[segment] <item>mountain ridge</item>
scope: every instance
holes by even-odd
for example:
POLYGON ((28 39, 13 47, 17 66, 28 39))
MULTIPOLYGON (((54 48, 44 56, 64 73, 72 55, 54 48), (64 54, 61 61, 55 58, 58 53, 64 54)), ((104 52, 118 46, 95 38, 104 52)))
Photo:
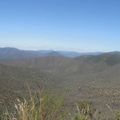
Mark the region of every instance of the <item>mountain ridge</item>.
POLYGON ((87 53, 83 52, 85 53, 81 52, 67 51, 63 51, 57 50, 59 51, 55 50, 23 50, 15 48, 9 47, 2 47, 4 48, 0 48, 0 59, 17 59, 24 58, 22 59, 27 58, 39 57, 52 56, 61 56, 74 58, 75 57, 86 55, 97 55, 103 53, 101 52, 85 52, 87 53))

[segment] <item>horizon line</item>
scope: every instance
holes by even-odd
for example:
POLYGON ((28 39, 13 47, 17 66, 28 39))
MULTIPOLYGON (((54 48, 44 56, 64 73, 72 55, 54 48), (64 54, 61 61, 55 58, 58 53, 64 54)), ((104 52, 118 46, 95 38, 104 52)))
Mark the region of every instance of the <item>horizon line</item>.
POLYGON ((102 51, 98 50, 94 51, 83 50, 79 51, 81 50, 77 51, 79 50, 71 50, 57 49, 27 49, 15 47, 7 46, 3 46, 5 47, 0 47, 1 48, 5 49, 6 48, 15 49, 27 51, 57 51, 66 52, 70 52, 83 53, 101 53, 114 52, 120 52, 119 50, 111 50, 107 51, 101 50, 102 51))

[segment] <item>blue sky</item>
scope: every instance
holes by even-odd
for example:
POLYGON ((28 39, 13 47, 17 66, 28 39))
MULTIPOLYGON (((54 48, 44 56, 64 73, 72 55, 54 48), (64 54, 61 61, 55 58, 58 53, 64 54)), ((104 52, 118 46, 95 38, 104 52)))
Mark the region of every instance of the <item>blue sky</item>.
POLYGON ((111 51, 120 50, 120 0, 0 0, 0 47, 15 47, 23 49, 48 49, 63 50, 86 51, 111 51))

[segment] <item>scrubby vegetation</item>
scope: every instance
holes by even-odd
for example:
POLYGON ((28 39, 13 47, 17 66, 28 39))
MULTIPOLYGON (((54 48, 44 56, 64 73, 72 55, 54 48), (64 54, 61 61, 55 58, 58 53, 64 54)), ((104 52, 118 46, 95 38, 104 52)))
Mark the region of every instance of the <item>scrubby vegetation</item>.
MULTIPOLYGON (((17 98, 15 103, 13 104, 12 105, 13 108, 12 109, 8 109, 6 105, 6 109, 4 109, 2 114, 0 116, 0 120, 107 120, 101 113, 101 112, 95 109, 93 104, 91 102, 85 101, 81 101, 75 104, 75 109, 71 111, 68 108, 65 104, 63 99, 59 97, 55 97, 54 95, 43 94, 39 93, 34 94, 34 95, 30 93, 30 94, 29 98, 23 98, 21 99, 17 98)), ((120 112, 117 112, 114 114, 115 116, 113 120, 120 120, 120 112)))
POLYGON ((1 115, 0 120, 61 120, 65 118, 66 114, 64 106, 64 103, 62 99, 61 98, 57 98, 54 96, 50 96, 46 94, 47 95, 41 95, 37 93, 38 94, 32 95, 30 93, 30 97, 25 99, 26 98, 20 99, 16 99, 16 101, 13 105, 13 109, 11 110, 6 107, 6 111, 5 109, 1 115))

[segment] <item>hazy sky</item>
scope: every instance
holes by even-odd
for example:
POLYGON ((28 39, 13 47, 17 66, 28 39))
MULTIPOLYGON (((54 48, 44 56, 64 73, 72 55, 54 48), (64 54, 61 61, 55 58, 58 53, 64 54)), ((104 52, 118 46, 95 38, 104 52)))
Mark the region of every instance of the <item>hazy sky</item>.
POLYGON ((120 0, 0 0, 0 47, 15 47, 23 49, 56 49, 65 50, 86 51, 109 51, 120 50, 120 0))

